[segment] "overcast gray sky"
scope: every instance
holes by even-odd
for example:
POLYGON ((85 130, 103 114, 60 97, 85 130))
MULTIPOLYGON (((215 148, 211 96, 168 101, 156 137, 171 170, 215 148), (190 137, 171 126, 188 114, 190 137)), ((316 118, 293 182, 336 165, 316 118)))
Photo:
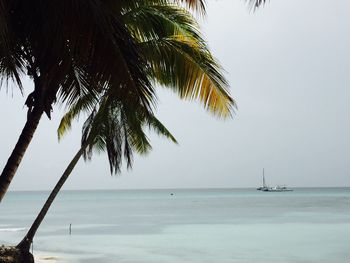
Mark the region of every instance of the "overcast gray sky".
MULTIPOLYGON (((167 90, 159 90, 158 116, 177 138, 179 146, 151 134, 153 150, 147 157, 135 156, 134 169, 128 172, 124 169, 121 176, 111 178, 106 155, 97 156, 89 163, 80 162, 66 184, 65 189, 100 189, 230 187, 255 187, 260 185, 262 168, 266 170, 266 178, 269 184, 286 184, 290 186, 350 186, 350 51, 350 20, 349 16, 350 2, 346 0, 272 0, 263 8, 254 13, 248 11, 242 0, 208 0, 208 16, 202 23, 202 29, 212 51, 226 70, 232 93, 239 107, 233 119, 222 121, 209 114, 197 103, 183 102, 167 90)), ((52 188, 66 166, 79 147, 80 125, 75 125, 74 130, 58 144, 56 130, 62 111, 56 107, 51 122, 44 117, 11 186, 11 190, 39 190, 52 188)), ((0 164, 2 169, 16 141, 25 121, 26 110, 24 100, 15 88, 7 94, 3 88, 0 92, 0 141, 0 164)), ((31 91, 30 82, 26 81, 26 90, 31 91)))

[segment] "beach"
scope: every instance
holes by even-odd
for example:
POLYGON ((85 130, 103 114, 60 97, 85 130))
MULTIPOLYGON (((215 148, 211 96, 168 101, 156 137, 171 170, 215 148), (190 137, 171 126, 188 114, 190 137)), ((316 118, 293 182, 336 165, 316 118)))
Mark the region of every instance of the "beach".
MULTIPOLYGON (((307 189, 297 188, 293 192, 279 193, 269 193, 248 189, 192 189, 109 191, 63 191, 52 208, 34 240, 33 253, 38 263, 69 262, 75 263, 86 262, 129 262, 137 263, 214 262, 284 262, 288 263, 311 262, 346 262, 350 255, 348 242, 350 234, 350 188, 313 188, 307 189), (69 235, 69 224, 73 226, 69 235)), ((24 234, 48 192, 12 192, 0 209, 0 243, 16 244, 24 234)))
POLYGON ((41 252, 40 254, 40 252, 36 252, 34 255, 35 262, 38 263, 55 263, 57 262, 59 258, 55 257, 56 256, 49 255, 45 253, 41 252))

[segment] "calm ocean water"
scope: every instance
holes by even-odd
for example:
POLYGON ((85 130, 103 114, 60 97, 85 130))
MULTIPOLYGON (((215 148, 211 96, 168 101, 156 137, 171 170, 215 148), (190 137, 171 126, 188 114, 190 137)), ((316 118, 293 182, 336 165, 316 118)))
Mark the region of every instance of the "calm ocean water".
MULTIPOLYGON (((350 256, 350 188, 313 188, 311 189, 296 189, 292 192, 278 193, 262 192, 250 189, 167 190, 97 191, 65 191, 60 194, 34 240, 34 252, 43 250, 47 254, 60 257, 60 262, 174 263, 183 262, 199 263, 234 262, 284 262, 288 263, 305 262, 326 263, 349 262, 350 256), (69 235, 69 224, 72 224, 72 235, 69 235)), ((0 243, 15 244, 21 240, 47 196, 49 192, 10 192, 0 206, 0 243)))

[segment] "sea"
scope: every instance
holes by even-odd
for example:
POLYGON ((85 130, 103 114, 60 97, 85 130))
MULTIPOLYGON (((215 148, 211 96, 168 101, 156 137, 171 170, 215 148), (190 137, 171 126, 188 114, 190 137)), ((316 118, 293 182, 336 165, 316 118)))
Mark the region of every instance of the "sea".
MULTIPOLYGON (((305 263, 341 263, 350 262, 350 188, 295 188, 293 192, 263 192, 252 189, 177 189, 155 190, 116 190, 62 191, 55 201, 34 239, 32 250, 34 254, 38 253, 48 255, 48 259, 56 259, 60 263, 73 262, 96 263, 105 262, 128 263, 248 263, 252 262, 305 263)), ((14 245, 22 239, 50 192, 9 192, 0 205, 0 243, 14 245)))

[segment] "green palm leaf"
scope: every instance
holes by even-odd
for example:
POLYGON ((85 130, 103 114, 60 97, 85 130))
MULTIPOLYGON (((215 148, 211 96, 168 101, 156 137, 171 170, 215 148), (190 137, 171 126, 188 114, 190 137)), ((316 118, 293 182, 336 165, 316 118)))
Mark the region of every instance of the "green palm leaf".
POLYGON ((236 105, 229 95, 227 89, 227 82, 220 73, 220 67, 206 50, 200 49, 189 48, 192 43, 183 41, 181 36, 173 36, 159 40, 146 42, 142 46, 146 53, 149 57, 149 61, 152 67, 152 73, 159 83, 172 88, 179 94, 181 98, 191 99, 199 99, 207 109, 219 116, 226 117, 231 115, 232 106, 236 105))
POLYGON ((235 103, 230 96, 228 92, 228 85, 226 80, 222 74, 222 69, 219 64, 211 55, 205 42, 201 37, 198 29, 198 25, 190 13, 183 9, 172 5, 166 5, 153 4, 144 7, 142 6, 135 10, 125 14, 124 18, 131 31, 139 40, 142 53, 145 58, 151 66, 150 74, 154 80, 163 85, 172 88, 179 94, 181 98, 192 99, 198 99, 203 103, 205 107, 219 116, 226 117, 231 115, 232 107, 235 107, 235 103))

